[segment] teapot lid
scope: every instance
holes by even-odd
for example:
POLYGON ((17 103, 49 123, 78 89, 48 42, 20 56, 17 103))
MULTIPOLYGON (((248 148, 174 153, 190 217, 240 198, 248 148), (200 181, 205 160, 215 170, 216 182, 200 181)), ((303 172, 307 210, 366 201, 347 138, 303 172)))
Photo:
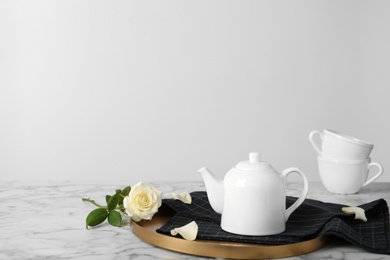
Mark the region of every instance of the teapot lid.
POLYGON ((260 153, 255 152, 251 152, 250 154, 249 152, 249 160, 247 161, 243 161, 237 164, 235 168, 240 170, 255 171, 275 171, 271 165, 267 163, 260 160, 261 156, 260 153))

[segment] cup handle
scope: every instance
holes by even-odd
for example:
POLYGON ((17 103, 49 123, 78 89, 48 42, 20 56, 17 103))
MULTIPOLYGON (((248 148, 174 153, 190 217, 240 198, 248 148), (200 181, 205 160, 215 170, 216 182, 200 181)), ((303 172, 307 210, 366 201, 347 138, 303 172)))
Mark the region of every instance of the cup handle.
POLYGON ((374 162, 372 162, 368 164, 367 172, 369 172, 370 168, 374 166, 377 166, 379 170, 379 172, 374 176, 370 179, 365 182, 362 186, 363 187, 371 183, 382 175, 383 171, 383 167, 380 163, 374 162))
POLYGON ((311 143, 314 149, 315 149, 319 156, 322 156, 322 152, 318 145, 314 140, 314 137, 317 133, 320 137, 322 142, 324 136, 325 135, 321 132, 317 130, 312 130, 314 131, 310 132, 309 136, 309 140, 311 143))
POLYGON ((299 169, 294 167, 291 167, 284 170, 283 169, 282 175, 284 179, 285 182, 287 178, 287 176, 291 173, 295 172, 299 174, 300 174, 303 180, 304 186, 302 191, 299 197, 285 212, 285 220, 287 221, 292 212, 296 210, 303 202, 305 199, 307 195, 309 186, 308 181, 306 177, 299 169))

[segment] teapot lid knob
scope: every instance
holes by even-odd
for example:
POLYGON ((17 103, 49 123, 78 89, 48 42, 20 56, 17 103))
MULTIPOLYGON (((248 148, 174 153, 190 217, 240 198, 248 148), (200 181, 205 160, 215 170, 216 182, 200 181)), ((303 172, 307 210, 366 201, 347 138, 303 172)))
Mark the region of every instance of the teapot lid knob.
POLYGON ((253 152, 249 153, 249 161, 243 161, 239 163, 234 167, 237 169, 242 170, 262 172, 265 171, 274 171, 274 168, 273 170, 272 166, 265 162, 261 161, 261 154, 257 152, 253 152))
POLYGON ((253 152, 249 153, 249 161, 252 162, 260 162, 261 160, 261 154, 256 152, 253 152))

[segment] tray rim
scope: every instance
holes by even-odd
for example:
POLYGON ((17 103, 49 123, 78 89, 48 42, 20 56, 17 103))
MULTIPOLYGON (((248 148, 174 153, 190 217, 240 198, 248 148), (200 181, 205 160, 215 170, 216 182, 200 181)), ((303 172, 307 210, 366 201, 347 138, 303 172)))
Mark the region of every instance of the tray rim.
POLYGON ((181 253, 200 256, 211 257, 237 259, 246 259, 279 258, 295 256, 309 253, 317 250, 327 245, 329 241, 328 237, 324 236, 301 242, 283 245, 270 245, 220 241, 212 240, 203 240, 197 239, 193 241, 189 241, 179 237, 175 237, 166 235, 156 232, 157 229, 167 222, 174 213, 168 206, 163 204, 151 220, 142 220, 139 222, 130 221, 131 230, 136 236, 145 242, 158 247, 181 253))

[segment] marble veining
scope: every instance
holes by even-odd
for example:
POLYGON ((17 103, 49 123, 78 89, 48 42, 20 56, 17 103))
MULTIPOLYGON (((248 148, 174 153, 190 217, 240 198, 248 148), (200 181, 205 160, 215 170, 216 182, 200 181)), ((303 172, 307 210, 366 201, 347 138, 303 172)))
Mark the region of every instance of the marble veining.
MULTIPOLYGON (((130 231, 129 220, 125 220, 122 228, 115 228, 106 223, 86 231, 85 224, 86 215, 95 207, 82 201, 81 197, 89 197, 103 203, 105 194, 111 194, 116 189, 126 186, 120 183, 116 184, 73 182, 43 182, 1 181, 0 186, 0 259, 143 259, 211 259, 172 252, 152 246, 140 240, 130 231)), ((337 195, 327 192, 320 183, 310 183, 308 198, 354 206, 378 199, 383 197, 389 204, 390 200, 390 183, 374 183, 361 190, 359 194, 351 195, 337 195)), ((287 259, 370 259, 374 260, 390 259, 390 256, 370 253, 339 240, 335 240, 324 248, 307 255, 292 257, 287 259)), ((203 182, 150 182, 162 191, 164 197, 170 197, 172 192, 195 191, 204 190, 203 182)), ((301 183, 290 183, 286 195, 299 196, 301 183)))

